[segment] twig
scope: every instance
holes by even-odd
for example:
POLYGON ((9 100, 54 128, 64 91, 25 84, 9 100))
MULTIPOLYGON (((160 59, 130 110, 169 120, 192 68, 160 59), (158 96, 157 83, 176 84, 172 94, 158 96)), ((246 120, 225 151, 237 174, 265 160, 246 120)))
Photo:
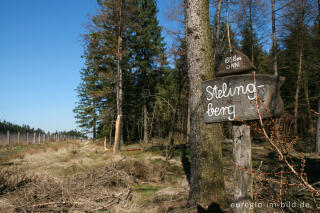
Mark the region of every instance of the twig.
POLYGON ((296 177, 298 177, 298 178, 303 185, 311 191, 309 192, 311 192, 319 197, 320 197, 320 193, 312 186, 307 182, 306 178, 305 178, 300 174, 298 174, 298 173, 291 163, 289 163, 285 156, 283 154, 281 150, 275 145, 266 132, 266 131, 263 124, 258 102, 258 98, 256 82, 256 73, 255 71, 253 72, 254 78, 255 93, 256 101, 256 105, 259 117, 260 124, 263 131, 264 135, 267 140, 271 145, 277 152, 279 154, 280 158, 281 161, 285 162, 285 163, 296 177))

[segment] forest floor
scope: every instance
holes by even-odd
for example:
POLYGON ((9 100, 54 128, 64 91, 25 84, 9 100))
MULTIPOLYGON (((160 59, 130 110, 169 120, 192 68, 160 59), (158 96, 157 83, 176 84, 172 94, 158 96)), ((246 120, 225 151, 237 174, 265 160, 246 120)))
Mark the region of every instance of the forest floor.
MULTIPOLYGON (((189 152, 188 148, 183 145, 178 146, 172 159, 165 161, 165 147, 158 146, 124 145, 120 154, 112 156, 111 147, 109 151, 104 150, 102 142, 80 141, 65 141, 48 144, 36 144, 28 146, 17 146, 0 149, 0 212, 138 212, 196 212, 196 209, 186 209, 186 202, 189 191, 188 176, 190 169, 188 164, 189 152)), ((253 157, 253 167, 267 170, 272 168, 278 158, 266 143, 253 143, 252 147, 253 157)), ((233 167, 232 158, 232 141, 223 141, 224 170, 226 189, 229 205, 232 201, 233 185, 232 171, 233 167)), ((305 170, 317 170, 311 172, 320 176, 319 167, 314 165, 319 163, 319 157, 315 155, 310 157, 312 164, 305 170)), ((320 179, 314 174, 311 178, 314 181, 320 179)), ((224 212, 232 212, 230 208, 224 212)), ((265 208, 260 210, 265 213, 265 208)))

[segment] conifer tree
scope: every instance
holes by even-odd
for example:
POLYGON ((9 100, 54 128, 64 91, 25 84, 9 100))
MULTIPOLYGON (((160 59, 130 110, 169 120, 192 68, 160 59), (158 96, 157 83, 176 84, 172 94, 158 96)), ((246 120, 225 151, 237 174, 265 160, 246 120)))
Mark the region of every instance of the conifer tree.
POLYGON ((77 89, 79 101, 76 104, 74 111, 76 114, 77 123, 79 123, 79 127, 83 128, 85 133, 92 133, 93 138, 95 139, 97 135, 98 109, 98 105, 100 97, 98 91, 101 85, 98 84, 99 78, 96 71, 97 65, 97 57, 98 59, 97 51, 91 51, 93 50, 98 50, 97 34, 91 33, 85 36, 87 42, 86 46, 86 50, 84 55, 86 67, 80 73, 82 82, 80 84, 77 89))
POLYGON ((140 27, 137 29, 135 39, 133 42, 132 47, 134 52, 133 61, 136 78, 138 92, 140 95, 139 100, 140 106, 143 112, 143 127, 144 131, 143 136, 145 144, 149 142, 149 131, 148 112, 152 102, 155 102, 151 95, 156 93, 155 89, 160 76, 160 72, 161 58, 164 58, 165 51, 164 47, 163 38, 161 35, 161 28, 159 25, 157 18, 158 9, 155 0, 138 0, 138 12, 137 23, 140 27))

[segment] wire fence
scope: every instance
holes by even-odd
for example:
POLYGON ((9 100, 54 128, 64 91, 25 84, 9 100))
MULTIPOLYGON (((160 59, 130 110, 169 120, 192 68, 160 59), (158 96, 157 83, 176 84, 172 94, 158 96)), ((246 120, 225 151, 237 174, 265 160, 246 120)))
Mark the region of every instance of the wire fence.
POLYGON ((36 133, 22 132, 24 133, 16 132, 12 133, 9 131, 6 132, 8 133, 4 133, 0 132, 0 147, 10 146, 19 145, 23 145, 38 144, 55 142, 59 141, 74 140, 82 140, 82 138, 73 136, 69 136, 60 134, 54 134, 36 133))

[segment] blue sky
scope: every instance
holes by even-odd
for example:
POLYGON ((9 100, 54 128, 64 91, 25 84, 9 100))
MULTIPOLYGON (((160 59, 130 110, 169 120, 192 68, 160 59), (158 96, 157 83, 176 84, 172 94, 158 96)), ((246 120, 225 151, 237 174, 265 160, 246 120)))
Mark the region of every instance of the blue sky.
MULTIPOLYGON (((98 8, 96 0, 57 0, 53 1, 45 0, 0 0, 0 24, 1 28, 0 41, 0 120, 6 120, 18 124, 27 124, 35 128, 41 128, 47 131, 71 130, 77 127, 72 110, 77 100, 77 94, 75 90, 80 81, 79 71, 84 66, 81 57, 83 50, 81 36, 85 31, 85 26, 89 21, 89 14, 95 14, 98 8)), ((174 26, 172 22, 168 21, 163 14, 171 0, 158 0, 160 25, 174 26)), ((170 44, 170 38, 164 32, 165 40, 170 44)))

